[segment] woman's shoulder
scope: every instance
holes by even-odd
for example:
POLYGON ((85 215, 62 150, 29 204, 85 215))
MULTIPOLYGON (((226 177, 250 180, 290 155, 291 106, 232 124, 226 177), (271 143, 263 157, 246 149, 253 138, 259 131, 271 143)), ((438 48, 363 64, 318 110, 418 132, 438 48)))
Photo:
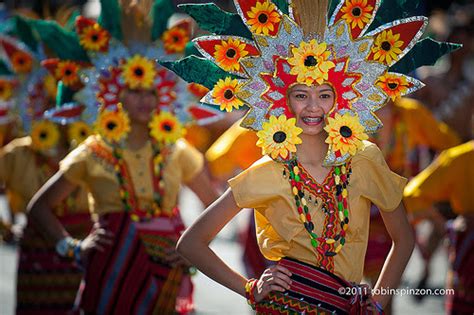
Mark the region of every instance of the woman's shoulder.
POLYGON ((273 181, 275 176, 281 174, 282 168, 283 168, 283 164, 277 162, 267 156, 265 156, 254 162, 251 166, 250 166, 235 177, 233 179, 241 179, 246 178, 259 181, 269 181, 269 182, 273 181))
POLYGON ((376 144, 369 141, 364 140, 363 142, 362 140, 363 145, 362 147, 356 154, 352 159, 351 164, 352 162, 352 165, 369 161, 370 162, 383 163, 381 164, 386 163, 384 159, 383 154, 376 144))

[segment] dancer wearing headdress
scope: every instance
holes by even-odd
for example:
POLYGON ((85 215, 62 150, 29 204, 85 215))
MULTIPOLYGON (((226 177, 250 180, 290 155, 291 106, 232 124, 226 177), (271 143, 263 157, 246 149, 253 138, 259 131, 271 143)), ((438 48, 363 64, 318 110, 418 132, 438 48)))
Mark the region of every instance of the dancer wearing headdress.
MULTIPOLYGON (((12 213, 26 212, 27 204, 40 187, 58 170, 60 160, 73 148, 85 139, 91 131, 81 120, 82 106, 71 102, 70 96, 75 92, 61 83, 56 89, 56 81, 40 64, 45 58, 43 43, 36 40, 31 27, 25 19, 15 16, 14 21, 17 38, 0 35, 0 46, 3 50, 11 75, 5 77, 5 82, 11 82, 12 106, 11 110, 22 118, 22 126, 27 136, 13 140, 0 151, 0 180, 5 186, 12 213), (51 108, 51 99, 57 94, 56 107, 51 108)), ((81 278, 81 271, 72 258, 59 259, 55 252, 55 243, 42 236, 33 222, 28 222, 22 231, 19 243, 19 259, 17 277, 16 314, 66 314, 72 309, 81 278)), ((54 208, 53 212, 68 232, 75 237, 85 237, 92 226, 88 210, 86 190, 78 186, 68 198, 54 208)))
POLYGON ((243 120, 242 126, 257 131, 258 144, 266 156, 229 181, 230 187, 184 234, 178 244, 178 251, 208 276, 247 298, 258 314, 304 313, 380 313, 390 297, 380 294, 370 297, 370 292, 359 285, 362 278, 364 258, 367 246, 370 207, 373 203, 379 208, 393 244, 375 288, 396 288, 414 246, 414 237, 401 202, 403 189, 406 180, 389 169, 380 150, 367 140, 368 134, 382 127, 374 112, 383 106, 391 93, 396 92, 400 96, 422 88, 422 82, 398 72, 406 73, 423 64, 430 64, 433 60, 419 59, 419 52, 431 46, 430 54, 438 57, 456 47, 427 40, 419 41, 428 20, 422 16, 398 19, 406 14, 396 3, 373 1, 339 1, 330 10, 330 18, 326 24, 327 4, 323 1, 294 1, 289 5, 282 1, 235 1, 237 15, 224 12, 212 5, 188 5, 183 8, 197 20, 201 27, 217 34, 195 39, 195 43, 206 59, 191 57, 175 62, 162 63, 187 80, 202 84, 212 89, 201 101, 227 108, 237 108, 245 104, 251 108, 243 120), (207 245, 226 223, 239 212, 241 208, 254 208, 258 243, 264 256, 279 263, 264 272, 259 279, 247 279, 230 269, 207 245), (399 78, 403 85, 384 84, 388 76, 399 78), (221 24, 213 24, 217 15, 221 24), (213 19, 206 18, 213 12, 213 19))
MULTIPOLYGON (((32 219, 52 238, 57 241, 57 252, 63 256, 72 251, 81 257, 85 270, 82 286, 78 294, 77 308, 87 314, 185 314, 193 310, 192 289, 189 264, 176 254, 175 245, 184 227, 177 204, 180 185, 187 185, 208 206, 216 196, 210 188, 209 178, 203 168, 203 155, 181 138, 185 133, 185 124, 208 119, 219 114, 216 110, 198 107, 189 102, 190 96, 186 93, 187 83, 157 63, 158 58, 171 60, 181 53, 190 37, 189 23, 182 21, 167 29, 168 18, 175 12, 171 1, 127 1, 103 0, 99 22, 80 17, 76 21, 77 37, 71 37, 65 47, 84 49, 91 66, 80 73, 81 82, 84 86, 76 95, 86 106, 86 111, 98 134, 90 137, 62 161, 59 172, 41 190, 30 205, 32 219), (91 211, 96 221, 93 231, 83 240, 73 239, 51 215, 51 208, 66 198, 74 188, 85 185, 90 193, 91 211)), ((57 40, 57 32, 49 32, 55 27, 44 21, 35 25, 39 33, 57 40)))

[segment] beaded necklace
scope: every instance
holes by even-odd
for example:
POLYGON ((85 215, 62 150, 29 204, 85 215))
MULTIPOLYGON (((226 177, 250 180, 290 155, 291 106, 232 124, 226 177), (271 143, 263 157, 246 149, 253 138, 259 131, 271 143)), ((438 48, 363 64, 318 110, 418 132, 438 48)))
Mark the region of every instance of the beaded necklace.
POLYGON ((287 170, 289 174, 289 179, 300 220, 303 224, 310 237, 311 244, 322 256, 329 257, 333 257, 341 250, 345 243, 346 231, 348 227, 349 219, 347 196, 347 187, 351 171, 349 163, 340 166, 336 166, 331 170, 333 178, 331 182, 331 186, 335 187, 335 193, 336 207, 340 224, 340 230, 338 234, 333 236, 331 232, 336 219, 334 212, 334 204, 328 200, 327 204, 323 205, 322 208, 328 218, 326 226, 322 236, 318 236, 314 231, 314 225, 308 206, 308 202, 305 196, 304 189, 304 182, 302 179, 301 167, 296 159, 287 162, 283 174, 286 177, 287 170))
POLYGON ((122 202, 126 211, 131 213, 130 215, 133 221, 137 221, 150 219, 155 216, 162 214, 161 208, 165 185, 163 180, 164 158, 164 153, 156 143, 152 142, 153 152, 153 156, 150 162, 150 167, 153 174, 153 204, 152 209, 140 209, 131 177, 126 163, 123 158, 123 150, 115 145, 113 148, 113 161, 115 174, 120 186, 119 191, 122 202))

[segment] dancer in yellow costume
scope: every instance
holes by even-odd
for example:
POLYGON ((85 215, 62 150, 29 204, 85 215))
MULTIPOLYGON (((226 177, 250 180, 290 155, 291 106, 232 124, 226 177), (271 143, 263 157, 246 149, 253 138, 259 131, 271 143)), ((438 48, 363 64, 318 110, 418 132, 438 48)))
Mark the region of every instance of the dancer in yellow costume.
POLYGON ((410 181, 404 192, 406 207, 415 214, 430 207, 435 203, 442 201, 448 201, 457 217, 450 225, 448 234, 450 239, 449 259, 450 265, 450 272, 447 278, 447 288, 454 288, 454 295, 447 296, 446 305, 447 314, 471 314, 474 310, 474 279, 473 274, 474 256, 472 252, 474 244, 474 198, 472 192, 474 173, 474 140, 465 143, 442 152, 436 160, 427 168, 410 181))
MULTIPOLYGON (((375 295, 371 300, 358 286, 362 278, 363 262, 367 245, 370 205, 375 203, 380 210, 393 241, 393 246, 375 288, 396 287, 414 246, 413 235, 401 202, 405 179, 390 171, 379 149, 367 141, 366 132, 373 132, 382 127, 373 112, 384 105, 393 88, 399 97, 420 88, 421 82, 392 71, 395 64, 418 42, 426 23, 426 18, 415 17, 378 26, 385 19, 391 20, 403 10, 378 1, 367 2, 341 1, 331 8, 330 18, 326 24, 326 3, 314 1, 292 1, 290 6, 283 2, 235 0, 235 5, 242 21, 239 25, 235 19, 217 29, 207 17, 206 10, 216 10, 214 6, 185 6, 202 28, 214 31, 217 35, 201 37, 194 41, 206 60, 191 57, 165 65, 187 80, 202 84, 212 89, 201 101, 226 109, 239 108, 245 104, 251 108, 241 123, 244 127, 257 131, 258 144, 266 156, 229 181, 231 187, 187 230, 178 243, 178 250, 211 278, 246 297, 259 314, 297 313, 383 313, 381 307, 388 302, 389 296, 375 295), (269 259, 278 261, 277 265, 268 269, 257 279, 247 279, 231 269, 207 246, 223 226, 244 207, 255 208, 258 243, 263 254, 269 259), (355 294, 343 295, 340 287, 352 287, 355 294), (392 78, 401 83, 392 85, 392 78)), ((222 21, 230 18, 228 13, 220 11, 222 21)))
MULTIPOLYGON (((57 106, 51 109, 51 95, 49 85, 51 81, 55 81, 40 64, 44 57, 42 43, 36 40, 27 21, 20 17, 14 17, 14 23, 17 29, 18 39, 3 35, 0 36, 0 46, 4 52, 17 85, 15 91, 16 110, 21 116, 24 129, 28 136, 13 140, 0 151, 0 180, 5 186, 12 213, 26 212, 27 204, 39 189, 59 168, 59 161, 75 146, 88 136, 90 128, 83 128, 84 124, 81 120, 82 106, 67 98, 74 93, 60 82, 57 91, 57 106)), ((19 243, 19 258, 17 278, 17 295, 16 314, 65 314, 72 309, 81 278, 82 273, 79 267, 73 263, 72 257, 58 259, 55 252, 55 243, 41 235, 33 221, 28 221, 22 232, 19 243)), ((89 231, 92 225, 89 214, 86 191, 78 186, 65 201, 55 206, 53 213, 64 226, 67 231, 76 237, 84 237, 89 231)))
MULTIPOLYGON (((178 205, 178 195, 181 185, 189 186, 207 206, 217 197, 211 188, 209 179, 203 168, 203 156, 182 138, 186 132, 183 123, 199 122, 199 118, 188 104, 186 90, 187 84, 172 73, 158 64, 157 58, 174 58, 182 52, 190 36, 189 22, 183 21, 167 29, 168 18, 175 12, 172 1, 162 0, 146 2, 103 0, 100 23, 81 17, 76 20, 77 37, 71 39, 70 45, 79 45, 94 66, 84 70, 81 77, 83 88, 77 95, 84 103, 98 134, 89 138, 62 161, 58 172, 41 190, 30 205, 32 218, 44 232, 57 242, 56 248, 59 255, 64 256, 71 252, 81 257, 85 270, 82 287, 78 294, 76 308, 87 314, 187 314, 193 311, 192 288, 189 264, 176 254, 175 245, 184 228, 178 205), (72 238, 51 214, 51 208, 65 199, 73 189, 82 185, 90 192, 91 211, 97 223, 90 234, 83 240, 72 238)), ((44 23, 35 23, 39 31, 48 26, 44 23)))

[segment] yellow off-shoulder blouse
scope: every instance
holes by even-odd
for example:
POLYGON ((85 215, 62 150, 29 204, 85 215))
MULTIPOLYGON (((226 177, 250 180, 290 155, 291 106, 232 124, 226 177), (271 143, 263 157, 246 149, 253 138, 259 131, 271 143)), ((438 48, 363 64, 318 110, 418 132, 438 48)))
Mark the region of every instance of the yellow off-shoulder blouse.
MULTIPOLYGON (((5 186, 10 206, 11 211, 15 213, 24 212, 28 203, 33 196, 39 189, 55 172, 56 168, 45 164, 46 158, 39 155, 39 153, 33 150, 30 136, 15 139, 0 150, 0 182, 5 186)), ((68 213, 82 213, 88 209, 87 195, 84 190, 76 193, 74 200, 74 206, 67 209, 68 213)), ((58 216, 63 215, 65 210, 62 206, 54 210, 58 216)))
POLYGON ((444 151, 423 171, 411 180, 406 187, 404 191, 404 199, 407 209, 414 212, 421 211, 429 207, 434 203, 444 201, 449 201, 454 212, 460 214, 474 213, 474 140, 444 151))
MULTIPOLYGON (((288 179, 283 176, 284 165, 276 162, 267 157, 263 157, 249 168, 229 181, 232 192, 237 205, 243 208, 254 208, 258 243, 261 251, 267 259, 276 261, 284 257, 291 257, 310 264, 318 266, 317 262, 319 253, 311 246, 309 235, 300 220, 288 179)), ((400 204, 406 179, 396 174, 389 169, 381 152, 375 144, 364 140, 364 148, 354 156, 351 162, 352 172, 349 183, 348 190, 349 225, 346 237, 346 242, 339 253, 334 257, 334 273, 348 281, 359 283, 362 279, 364 259, 368 240, 370 209, 372 202, 383 211, 392 211, 400 204)), ((322 202, 317 204, 311 203, 309 209, 315 225, 314 233, 321 235, 325 216, 321 208, 322 202)))
MULTIPOLYGON (((60 170, 68 181, 73 183, 86 185, 90 193, 90 208, 92 213, 100 215, 107 213, 125 211, 119 194, 119 184, 113 166, 95 153, 91 148, 98 145, 109 155, 112 151, 111 147, 106 144, 100 136, 95 135, 90 137, 67 156, 60 164, 60 170)), ((165 187, 165 192, 162 203, 162 210, 166 213, 170 213, 177 203, 179 190, 182 183, 186 184, 191 180, 202 170, 204 158, 202 154, 184 140, 178 140, 171 150, 165 161, 163 176, 165 187)), ((153 202, 153 189, 151 163, 153 152, 152 144, 148 141, 145 146, 135 151, 127 149, 123 150, 123 157, 128 167, 140 209, 150 209, 153 202)))

